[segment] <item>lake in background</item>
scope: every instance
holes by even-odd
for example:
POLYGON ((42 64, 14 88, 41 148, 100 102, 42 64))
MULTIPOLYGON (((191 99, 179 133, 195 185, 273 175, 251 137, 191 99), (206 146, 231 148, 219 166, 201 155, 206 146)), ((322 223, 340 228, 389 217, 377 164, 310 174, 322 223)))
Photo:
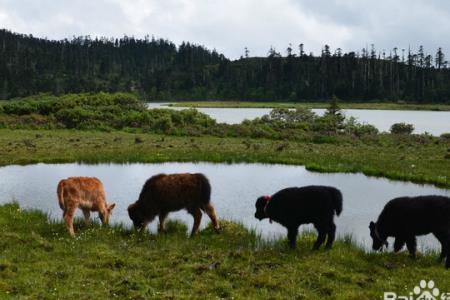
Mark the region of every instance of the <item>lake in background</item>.
MULTIPOLYGON (((172 163, 152 164, 132 163, 134 164, 101 164, 95 165, 73 164, 39 164, 24 166, 13 165, 0 168, 0 203, 18 201, 22 207, 38 209, 48 213, 51 218, 61 219, 62 212, 57 203, 56 187, 59 180, 71 176, 97 176, 104 184, 108 201, 117 203, 111 221, 113 223, 121 222, 132 226, 126 210, 129 204, 136 200, 143 185, 148 178, 159 173, 198 172, 204 173, 209 179, 212 187, 212 202, 220 218, 241 222, 249 228, 254 228, 265 237, 286 236, 286 229, 277 223, 270 224, 267 219, 260 222, 254 218, 254 205, 257 197, 274 193, 280 189, 292 186, 319 185, 335 186, 342 191, 344 199, 343 213, 336 220, 338 235, 352 234, 357 242, 369 247, 371 242, 368 226, 370 221, 376 219, 387 201, 395 197, 433 194, 450 196, 450 190, 440 189, 430 185, 421 185, 365 176, 361 174, 317 173, 308 171, 302 166, 255 164, 172 163)), ((432 235, 417 238, 420 249, 429 248, 439 249, 439 244, 432 235)), ((169 219, 178 219, 186 223, 191 228, 194 219, 184 211, 169 214, 169 219)), ((209 217, 203 215, 202 227, 209 223, 209 217)), ((156 218, 150 226, 151 231, 156 231, 156 218)), ((81 210, 76 213, 81 217, 81 210)), ((304 225, 302 228, 313 228, 304 225)))
MULTIPOLYGON (((450 112, 446 111, 413 111, 391 110, 376 110, 354 109, 343 110, 347 117, 355 117, 359 122, 371 124, 381 131, 389 131, 392 124, 401 122, 413 124, 415 128, 414 133, 423 133, 427 132, 433 135, 438 136, 443 133, 450 132, 450 112)), ((210 116, 219 123, 238 124, 247 119, 254 119, 270 113, 271 109, 267 108, 196 108, 197 110, 210 116)), ((167 108, 181 110, 187 108, 166 106, 169 103, 149 103, 148 108, 167 108)), ((319 115, 323 115, 326 109, 312 109, 312 111, 319 115)))

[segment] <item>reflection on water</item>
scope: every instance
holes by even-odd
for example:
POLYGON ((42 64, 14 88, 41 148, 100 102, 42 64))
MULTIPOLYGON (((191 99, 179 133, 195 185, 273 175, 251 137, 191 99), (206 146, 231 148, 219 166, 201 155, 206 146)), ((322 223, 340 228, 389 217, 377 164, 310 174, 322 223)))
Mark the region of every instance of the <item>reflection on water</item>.
MULTIPOLYGON (((15 199, 25 208, 36 208, 50 213, 52 218, 61 218, 61 211, 57 203, 56 187, 59 180, 71 176, 97 176, 104 184, 109 202, 117 202, 111 222, 122 222, 131 226, 126 209, 129 204, 135 201, 146 179, 158 173, 197 172, 204 173, 210 180, 212 187, 212 202, 216 208, 219 217, 241 222, 248 227, 253 228, 267 237, 285 235, 285 229, 276 223, 269 224, 268 219, 260 222, 253 217, 255 200, 259 195, 272 194, 281 189, 289 186, 322 185, 331 185, 340 189, 344 197, 344 210, 340 217, 336 218, 338 234, 343 235, 349 233, 360 243, 368 246, 370 240, 368 228, 369 221, 375 220, 386 202, 394 197, 433 194, 450 196, 450 190, 439 189, 429 185, 419 185, 369 177, 359 174, 329 173, 325 174, 310 172, 301 166, 254 164, 171 163, 157 164, 108 164, 90 165, 68 164, 41 164, 25 166, 9 166, 0 168, 0 203, 10 202, 15 199)), ((170 214, 169 219, 180 219, 192 227, 192 218, 185 211, 170 214)), ((419 237, 419 246, 434 247, 438 244, 433 236, 419 237)), ((209 222, 209 218, 203 217, 202 226, 209 222)), ((155 231, 156 219, 149 228, 155 231)))
MULTIPOLYGON (((343 111, 347 117, 354 116, 359 122, 373 125, 381 131, 389 131, 392 124, 401 122, 414 124, 415 128, 414 133, 422 133, 426 132, 438 136, 443 133, 450 132, 450 112, 424 111, 379 110, 362 110, 349 109, 343 111)), ((221 123, 236 124, 240 123, 246 119, 254 119, 270 113, 271 109, 263 108, 197 108, 197 110, 210 116, 214 119, 221 123)), ((148 103, 149 108, 170 108, 179 110, 186 108, 172 107, 168 107, 163 103, 148 103)), ((313 109, 313 111, 319 115, 324 113, 325 109, 313 109)))

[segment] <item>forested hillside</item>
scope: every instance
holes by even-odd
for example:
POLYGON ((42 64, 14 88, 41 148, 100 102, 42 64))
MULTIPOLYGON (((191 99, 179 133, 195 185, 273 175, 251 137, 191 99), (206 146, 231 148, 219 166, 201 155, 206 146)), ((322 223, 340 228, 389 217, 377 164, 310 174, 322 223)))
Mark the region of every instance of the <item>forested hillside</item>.
POLYGON ((450 73, 442 49, 431 55, 426 53, 422 46, 416 51, 395 48, 389 51, 377 51, 374 46, 355 52, 343 53, 340 49, 332 50, 326 44, 319 56, 305 53, 304 46, 300 44, 298 50, 288 47, 283 55, 271 48, 267 57, 249 57, 247 49, 240 59, 232 61, 213 50, 191 43, 184 43, 178 46, 168 40, 151 38, 139 39, 127 36, 117 39, 81 37, 55 41, 0 30, 0 100, 42 93, 56 94, 105 91, 110 92, 136 92, 147 100, 242 100, 265 101, 299 101, 324 100, 334 95, 345 101, 375 101, 450 102, 450 73))

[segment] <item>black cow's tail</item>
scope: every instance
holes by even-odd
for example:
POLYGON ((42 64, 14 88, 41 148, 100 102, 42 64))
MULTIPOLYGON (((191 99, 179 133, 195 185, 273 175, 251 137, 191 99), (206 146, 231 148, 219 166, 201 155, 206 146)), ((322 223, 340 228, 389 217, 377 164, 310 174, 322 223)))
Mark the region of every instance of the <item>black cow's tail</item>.
POLYGON ((201 188, 200 186, 201 196, 203 204, 208 204, 210 201, 211 191, 211 187, 208 178, 204 175, 200 173, 197 173, 199 174, 195 174, 200 178, 200 182, 201 188))
POLYGON ((329 190, 332 195, 333 207, 335 211, 337 216, 339 216, 341 213, 343 209, 343 201, 342 194, 338 189, 329 187, 329 190))

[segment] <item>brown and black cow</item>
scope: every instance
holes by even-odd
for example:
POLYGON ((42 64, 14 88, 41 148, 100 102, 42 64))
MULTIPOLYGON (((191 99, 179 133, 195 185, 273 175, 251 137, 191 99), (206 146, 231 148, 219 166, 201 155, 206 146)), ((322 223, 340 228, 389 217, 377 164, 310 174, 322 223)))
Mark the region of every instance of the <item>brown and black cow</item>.
POLYGON ((163 232, 165 220, 169 212, 185 209, 193 216, 194 220, 191 236, 197 233, 201 220, 203 211, 209 216, 215 229, 219 230, 219 225, 214 208, 210 202, 211 187, 207 178, 202 174, 196 174, 185 173, 181 174, 162 174, 156 175, 147 180, 142 189, 138 200, 128 207, 128 213, 134 225, 138 229, 144 228, 157 216, 159 216, 159 232, 163 232))

